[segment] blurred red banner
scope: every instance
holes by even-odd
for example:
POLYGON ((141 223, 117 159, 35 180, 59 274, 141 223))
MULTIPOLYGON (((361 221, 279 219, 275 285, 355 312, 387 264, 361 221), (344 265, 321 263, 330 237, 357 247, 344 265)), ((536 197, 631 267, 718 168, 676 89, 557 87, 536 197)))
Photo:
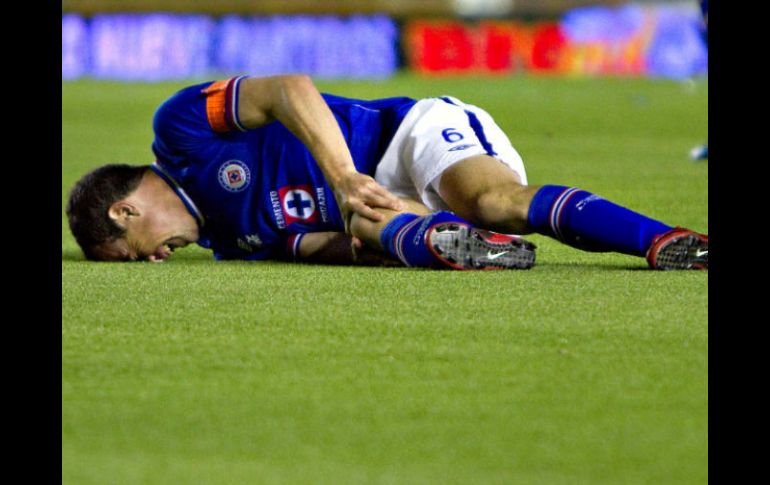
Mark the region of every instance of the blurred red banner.
POLYGON ((405 27, 403 40, 409 66, 419 72, 453 74, 470 71, 475 72, 509 74, 520 70, 535 71, 564 72, 568 66, 565 36, 556 22, 525 23, 490 21, 469 25, 459 21, 448 20, 444 21, 412 21, 405 27))
POLYGON ((598 75, 616 74, 625 75, 642 75, 646 73, 645 55, 650 43, 648 29, 630 37, 621 43, 597 42, 575 42, 570 40, 558 22, 536 22, 530 23, 495 21, 488 21, 470 24, 454 20, 439 21, 413 21, 404 26, 402 41, 406 56, 407 66, 415 71, 430 74, 459 74, 464 73, 509 74, 527 71, 537 73, 561 74, 598 75))

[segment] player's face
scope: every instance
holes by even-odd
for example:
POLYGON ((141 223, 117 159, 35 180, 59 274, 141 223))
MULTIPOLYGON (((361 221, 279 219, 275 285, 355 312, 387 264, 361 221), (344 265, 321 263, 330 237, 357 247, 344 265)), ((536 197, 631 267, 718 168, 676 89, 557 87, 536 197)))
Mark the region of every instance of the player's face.
POLYGON ((169 258, 175 249, 186 246, 199 238, 196 221, 190 216, 184 217, 173 217, 162 211, 144 213, 135 219, 127 226, 124 236, 104 244, 97 248, 97 254, 101 259, 109 261, 143 261, 160 262, 169 258))

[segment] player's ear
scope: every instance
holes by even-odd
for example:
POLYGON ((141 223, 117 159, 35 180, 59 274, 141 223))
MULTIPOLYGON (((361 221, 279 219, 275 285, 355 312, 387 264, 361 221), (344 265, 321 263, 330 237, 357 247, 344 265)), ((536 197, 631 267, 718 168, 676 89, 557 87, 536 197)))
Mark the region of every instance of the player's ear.
POLYGON ((140 212, 137 207, 124 199, 113 203, 108 210, 108 216, 121 227, 125 228, 129 220, 134 217, 140 215, 140 212))

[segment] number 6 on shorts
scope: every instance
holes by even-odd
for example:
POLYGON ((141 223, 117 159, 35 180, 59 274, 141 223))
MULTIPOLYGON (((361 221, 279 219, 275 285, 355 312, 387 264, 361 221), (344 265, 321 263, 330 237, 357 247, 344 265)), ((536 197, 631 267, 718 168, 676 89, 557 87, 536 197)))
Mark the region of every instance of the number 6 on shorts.
POLYGON ((452 131, 456 128, 447 128, 442 131, 442 135, 445 140, 450 143, 453 143, 464 139, 464 136, 460 133, 456 131, 452 131))

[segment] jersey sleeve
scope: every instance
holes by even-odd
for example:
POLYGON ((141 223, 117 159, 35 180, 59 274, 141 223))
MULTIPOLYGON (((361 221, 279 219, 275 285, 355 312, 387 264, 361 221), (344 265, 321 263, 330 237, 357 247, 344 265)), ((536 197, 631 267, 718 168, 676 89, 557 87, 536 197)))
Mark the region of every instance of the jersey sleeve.
POLYGON ((245 76, 231 78, 227 80, 217 81, 206 87, 203 92, 206 96, 206 112, 208 123, 212 130, 218 133, 226 133, 232 131, 247 131, 240 122, 238 115, 239 91, 241 81, 247 77, 245 76))
POLYGON ((205 159, 207 151, 212 149, 212 142, 218 141, 230 131, 246 131, 241 125, 237 115, 239 85, 244 76, 204 83, 187 87, 179 91, 161 105, 155 113, 153 121, 154 139, 152 149, 158 159, 171 164, 198 158, 205 159))

